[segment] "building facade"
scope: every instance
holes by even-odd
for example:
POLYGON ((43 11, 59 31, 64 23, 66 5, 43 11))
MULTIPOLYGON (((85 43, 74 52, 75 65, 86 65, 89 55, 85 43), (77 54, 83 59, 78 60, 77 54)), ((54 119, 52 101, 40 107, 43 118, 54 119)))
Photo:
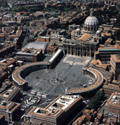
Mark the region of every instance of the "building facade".
POLYGON ((116 92, 114 94, 113 92, 107 101, 105 105, 105 113, 107 113, 114 117, 115 117, 119 120, 117 121, 120 122, 120 93, 116 92))
POLYGON ((19 103, 12 102, 8 101, 4 101, 4 100, 0 102, 0 115, 4 115, 5 117, 5 121, 9 122, 8 123, 8 125, 12 123, 13 123, 13 121, 17 120, 18 116, 20 112, 20 110, 21 108, 19 103))
POLYGON ((96 52, 99 45, 99 43, 102 39, 101 35, 101 31, 99 30, 98 29, 98 19, 94 16, 93 15, 93 9, 90 14, 91 15, 87 17, 84 23, 83 29, 78 28, 75 30, 71 32, 71 37, 73 38, 69 39, 62 39, 62 42, 58 45, 61 47, 62 47, 65 54, 77 55, 78 56, 88 56, 93 57, 95 52, 95 50, 96 52))
POLYGON ((114 55, 111 55, 110 62, 111 66, 111 70, 114 74, 114 78, 117 79, 120 74, 120 55, 118 54, 114 55))
POLYGON ((31 62, 36 62, 41 60, 42 58, 42 50, 41 49, 37 50, 39 49, 30 48, 27 48, 23 49, 23 50, 19 52, 18 51, 16 55, 18 60, 26 61, 31 62))

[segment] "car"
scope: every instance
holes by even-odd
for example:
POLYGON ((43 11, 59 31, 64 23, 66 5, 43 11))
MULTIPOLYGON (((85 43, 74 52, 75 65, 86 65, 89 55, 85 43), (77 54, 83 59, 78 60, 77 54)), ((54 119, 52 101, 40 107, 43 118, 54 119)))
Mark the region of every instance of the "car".
POLYGON ((82 101, 86 104, 88 103, 86 101, 82 101))
POLYGON ((41 96, 41 94, 37 93, 37 96, 41 96))
POLYGON ((89 101, 91 100, 86 100, 87 103, 91 102, 89 101))
POLYGON ((22 105, 22 107, 26 109, 28 107, 26 105, 22 105))
POLYGON ((41 102, 39 101, 41 100, 37 100, 37 103, 41 102))
POLYGON ((18 99, 21 101, 23 101, 23 98, 18 99))
POLYGON ((21 108, 21 111, 25 111, 25 109, 23 108, 21 108))
POLYGON ((30 105, 26 104, 26 107, 29 108, 29 106, 30 105))
POLYGON ((28 94, 24 93, 23 92, 23 96, 26 96, 28 94))
POLYGON ((32 99, 34 100, 31 100, 32 103, 36 103, 36 100, 32 99))
POLYGON ((31 101, 32 98, 31 97, 27 100, 31 101))
POLYGON ((33 92, 30 93, 33 95, 35 95, 35 93, 33 92))

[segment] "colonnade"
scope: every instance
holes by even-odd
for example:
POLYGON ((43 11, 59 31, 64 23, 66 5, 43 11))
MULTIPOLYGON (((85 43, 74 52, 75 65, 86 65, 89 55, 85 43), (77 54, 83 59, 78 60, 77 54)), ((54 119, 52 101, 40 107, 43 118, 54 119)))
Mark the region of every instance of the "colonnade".
POLYGON ((91 68, 89 69, 87 68, 83 68, 83 74, 89 75, 90 77, 94 79, 94 83, 92 85, 85 88, 68 88, 65 90, 66 94, 79 94, 84 97, 88 97, 92 96, 96 93, 97 89, 98 91, 99 89, 103 83, 103 76, 100 72, 96 70, 91 68))
POLYGON ((93 47, 84 47, 76 46, 72 46, 66 45, 68 46, 64 46, 63 49, 65 54, 68 54, 80 56, 85 56, 92 57, 95 51, 96 51, 96 47, 95 46, 93 47))
POLYGON ((33 65, 35 66, 31 66, 27 67, 24 69, 20 71, 20 76, 24 78, 25 78, 25 75, 26 77, 29 73, 39 70, 48 68, 47 67, 47 65, 33 65))

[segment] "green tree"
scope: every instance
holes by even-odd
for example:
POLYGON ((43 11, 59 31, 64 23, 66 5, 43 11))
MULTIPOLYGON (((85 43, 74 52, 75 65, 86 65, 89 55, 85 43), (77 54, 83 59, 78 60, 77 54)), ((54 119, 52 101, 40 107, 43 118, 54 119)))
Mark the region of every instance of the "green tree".
POLYGON ((28 44, 30 42, 32 42, 36 40, 33 38, 31 38, 27 40, 28 44))
POLYGON ((102 91, 98 91, 94 97, 89 104, 89 108, 92 109, 96 108, 97 106, 98 101, 101 101, 103 96, 104 96, 104 92, 102 91))
POLYGON ((28 11, 27 7, 23 6, 15 6, 9 10, 12 12, 19 12, 24 11, 28 12, 28 11))
POLYGON ((7 1, 0 1, 0 7, 8 7, 7 1))

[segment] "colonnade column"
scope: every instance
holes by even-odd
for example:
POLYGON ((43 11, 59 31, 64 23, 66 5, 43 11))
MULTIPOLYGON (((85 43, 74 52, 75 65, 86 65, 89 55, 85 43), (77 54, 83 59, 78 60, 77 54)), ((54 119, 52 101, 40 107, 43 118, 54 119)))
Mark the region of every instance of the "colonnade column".
POLYGON ((71 51, 72 53, 72 48, 73 47, 69 46, 69 53, 72 54, 71 51))
POLYGON ((91 56, 91 47, 90 49, 90 58, 91 56))
POLYGON ((77 47, 77 57, 79 55, 78 52, 79 52, 77 47))
POLYGON ((69 54, 68 47, 67 45, 67 54, 69 54))
POLYGON ((84 56, 84 48, 82 48, 82 56, 84 56))
POLYGON ((76 48, 74 48, 74 55, 76 55, 76 48))
POLYGON ((80 57, 82 53, 81 47, 80 50, 80 57))

